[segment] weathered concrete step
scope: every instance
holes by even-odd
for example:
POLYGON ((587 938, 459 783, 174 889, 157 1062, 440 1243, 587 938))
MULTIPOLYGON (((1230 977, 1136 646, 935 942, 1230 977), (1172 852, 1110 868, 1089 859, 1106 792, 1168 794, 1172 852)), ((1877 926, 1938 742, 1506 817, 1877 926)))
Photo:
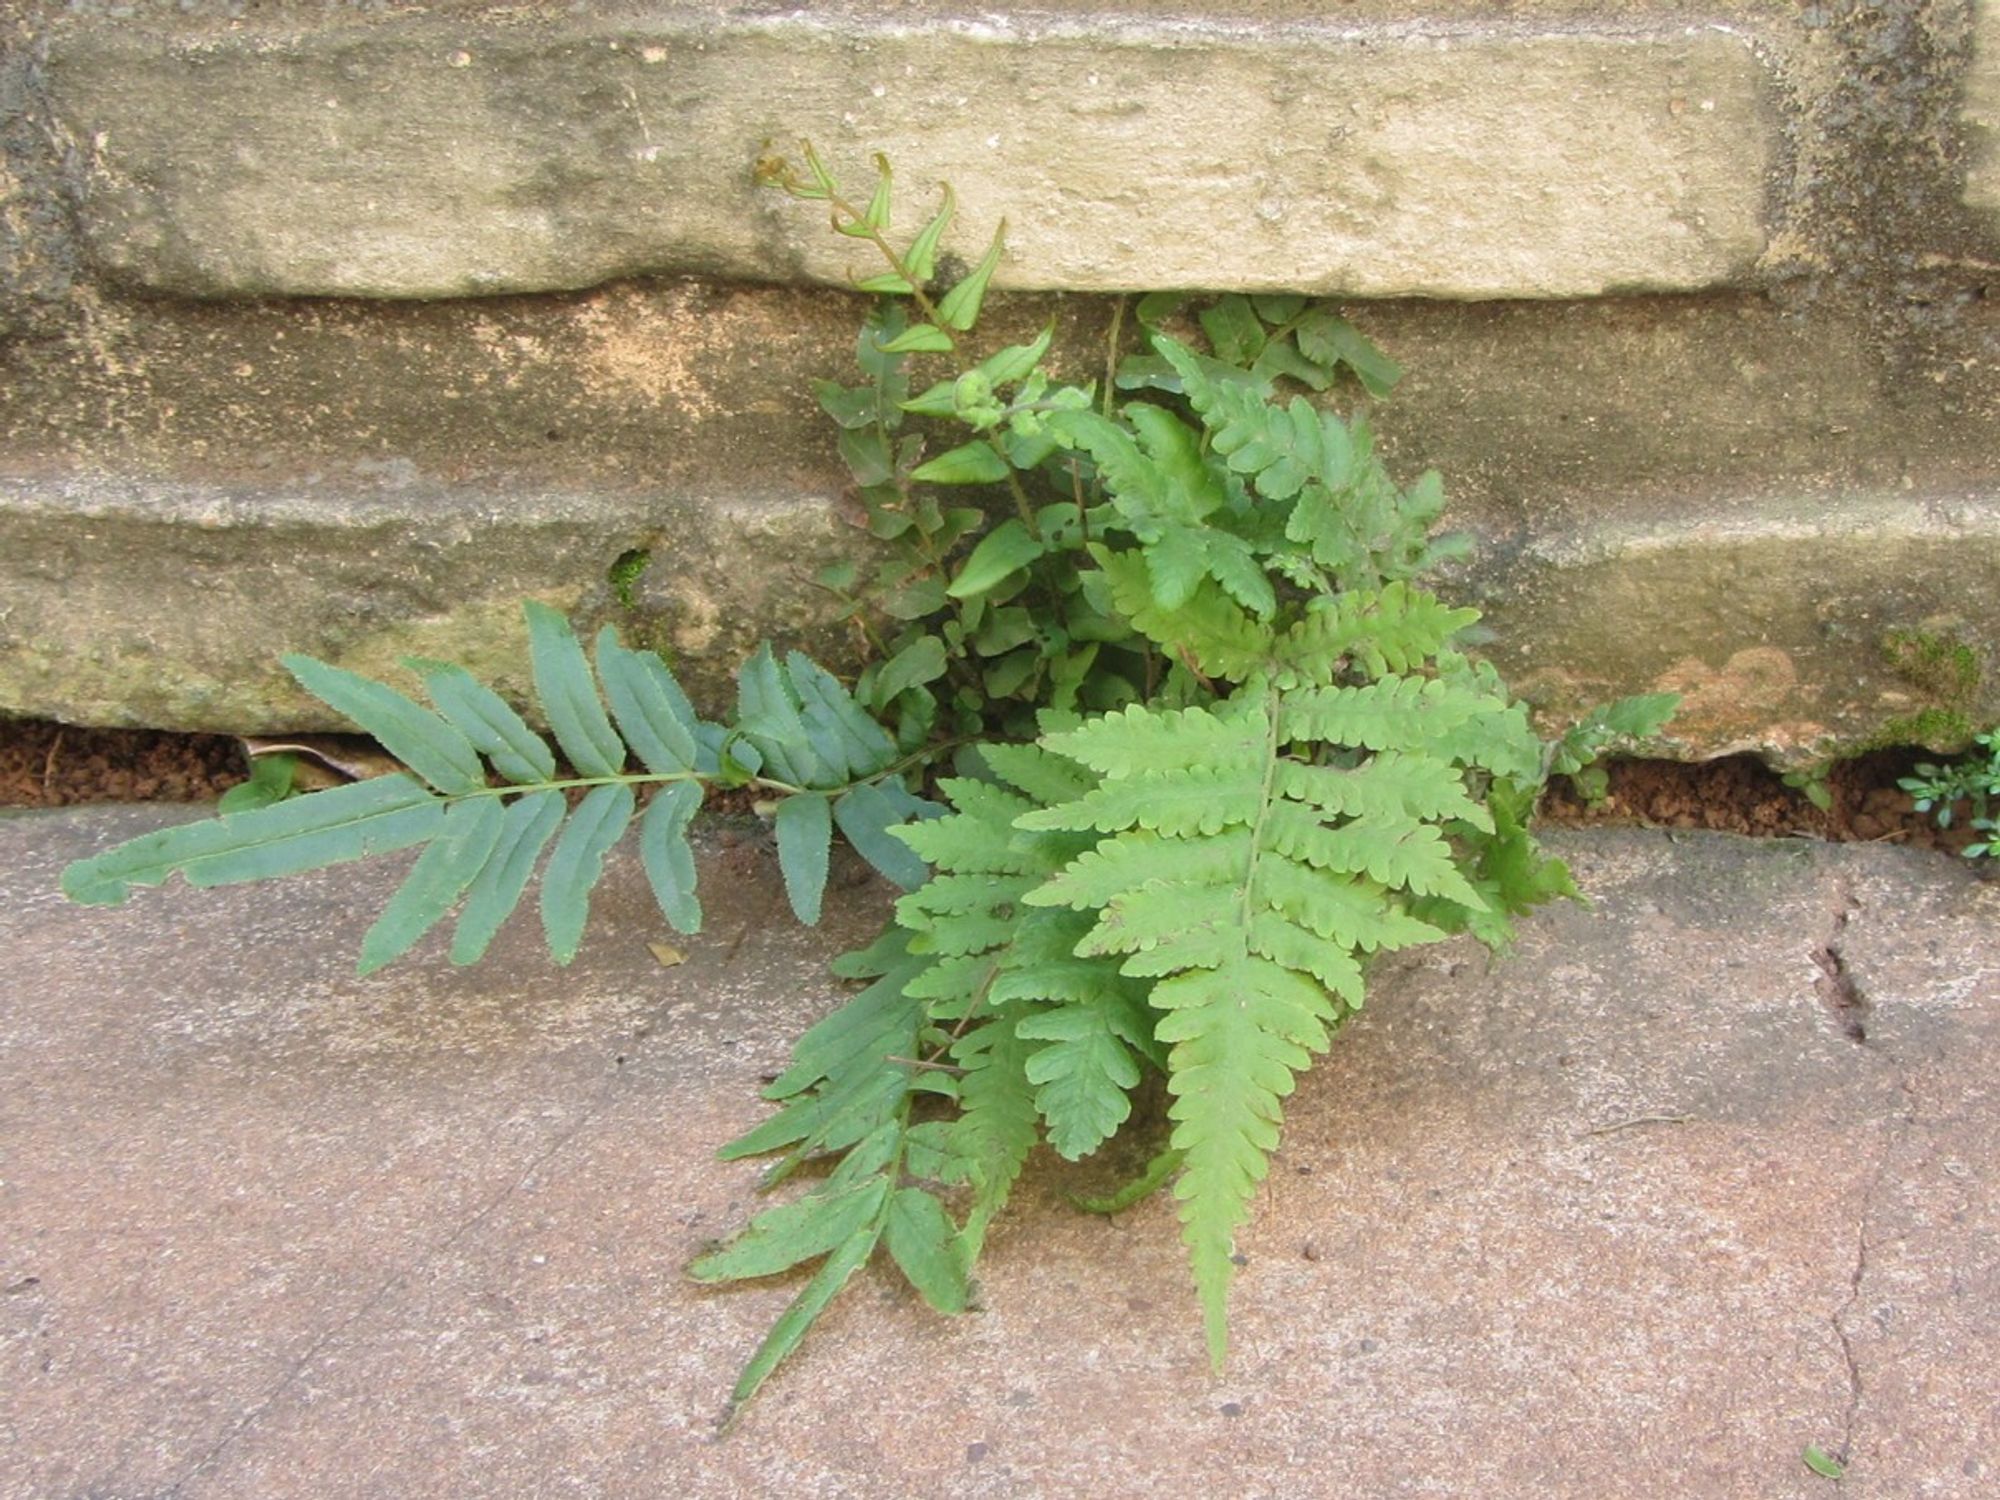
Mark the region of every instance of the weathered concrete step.
MULTIPOLYGON (((636 625, 713 691, 758 634, 837 647, 819 632, 827 601, 803 581, 820 557, 864 545, 831 504, 847 482, 811 382, 849 375, 859 300, 833 293, 674 281, 583 294, 438 303, 281 302, 222 306, 89 296, 64 336, 0 343, 0 712, 235 730, 304 727, 309 707, 273 665, 278 651, 302 648, 379 669, 411 649, 450 655, 518 683, 516 600, 525 593, 636 625), (632 548, 652 551, 633 615, 611 610, 605 570, 632 548)), ((1864 322, 1827 312, 1802 321, 1750 296, 1595 303, 1376 304, 1358 318, 1410 374, 1372 414, 1403 476, 1434 464, 1446 476, 1450 520, 1485 539, 1480 572, 1466 582, 1504 625, 1508 669, 1557 704, 1670 679, 1705 702, 1740 652, 1780 651, 1781 693, 1752 675, 1683 753, 1769 743, 1793 753, 1817 731, 1851 742, 1940 704, 1886 669, 1881 640, 1895 630, 2000 638, 1989 497, 2000 491, 1991 422, 2000 410, 2000 365, 1977 357, 1996 314, 1969 308, 1964 336, 1923 364, 1894 364, 1864 322)), ((984 335, 995 348, 1055 320, 1063 356, 1079 379, 1096 373, 1111 309, 1107 298, 997 297, 984 335)))
MULTIPOLYGON (((521 700, 528 682, 520 599, 539 598, 669 655, 701 702, 720 711, 737 663, 764 636, 849 664, 856 641, 834 628, 833 598, 809 582, 817 564, 861 550, 862 535, 837 523, 831 497, 504 492, 409 479, 391 471, 246 488, 101 478, 0 477, 0 710, 77 722, 253 732, 335 726, 276 663, 281 651, 304 651, 379 676, 410 654, 456 660, 521 700), (609 576, 615 560, 640 547, 654 558, 623 604, 609 576)), ((1685 694, 1686 706, 1665 748, 1690 760, 1750 749, 1788 766, 1878 743, 1960 748, 1971 729, 2000 718, 2000 671, 1991 646, 2000 617, 2000 501, 1989 495, 1734 502, 1660 519, 1491 532, 1473 564, 1443 588, 1480 605, 1499 635, 1489 648, 1512 683, 1560 724, 1610 696, 1665 689, 1685 694)))
POLYGON ((63 862, 173 816, 150 808, 0 820, 0 938, 9 988, 0 1016, 0 1354, 9 1401, 3 1496, 659 1495, 1391 1494, 1800 1496, 1824 1492, 1799 1455, 1811 1443, 1850 1459, 1845 1494, 1980 1494, 2000 1453, 2000 1110, 2000 893, 1954 862, 1901 850, 1627 833, 1559 838, 1595 904, 1540 913, 1503 963, 1462 944, 1423 952, 1378 975, 1367 1011, 1288 1104, 1287 1140, 1243 1240, 1231 1367, 1211 1379, 1167 1199, 1108 1223, 1070 1212, 1057 1192, 1102 1184, 1043 1161, 990 1243, 981 1315, 946 1322, 870 1272, 722 1443, 709 1426, 739 1366, 794 1287, 701 1293, 680 1268, 754 1205, 755 1164, 717 1165, 711 1149, 761 1116, 756 1088, 831 995, 820 960, 871 926, 879 893, 850 888, 818 934, 792 928, 767 858, 711 845, 702 859, 712 930, 663 971, 645 945, 663 936, 638 871, 615 860, 577 966, 551 971, 531 925, 505 932, 484 968, 451 972, 433 955, 356 982, 350 964, 389 874, 361 867, 258 889, 144 892, 124 911, 77 910, 53 893, 63 862))
MULTIPOLYGON (((222 305, 88 294, 60 336, 0 342, 0 449, 12 467, 260 484, 276 476, 349 474, 370 467, 460 484, 638 493, 816 492, 847 483, 812 382, 855 379, 853 345, 866 302, 837 292, 679 280, 625 283, 584 294, 411 303, 302 300, 222 305)), ((1757 295, 1554 302, 1349 304, 1356 325, 1405 367, 1406 379, 1370 413, 1405 473, 1433 465, 1445 475, 1453 519, 1513 530, 1537 520, 1588 520, 1682 510, 1690 497, 2000 484, 1992 424, 2000 418, 2000 363, 1984 357, 2000 333, 2000 299, 1968 299, 1954 308, 1951 329, 1928 343, 1896 343, 1866 317, 1826 306, 1801 319, 1757 295)), ((1008 294, 991 299, 972 352, 980 356, 1055 324, 1057 365, 1078 381, 1100 377, 1114 299, 1008 294)), ((915 378, 941 373, 944 360, 924 359, 915 378)))
POLYGON ((330 19, 322 8, 208 25, 157 7, 136 17, 48 16, 46 86, 53 125, 79 154, 78 234, 100 271, 149 288, 218 298, 305 294, 425 298, 586 287, 623 276, 670 271, 843 282, 867 247, 829 242, 818 218, 758 195, 749 171, 763 144, 812 137, 850 178, 865 178, 871 151, 888 151, 906 184, 900 222, 915 227, 938 178, 950 176, 975 240, 1010 218, 1002 285, 1093 290, 1188 286, 1468 298, 1577 296, 1632 289, 1681 290, 1745 282, 1766 245, 1767 178, 1781 154, 1775 86, 1747 32, 1660 15, 1522 25, 1503 7, 1419 25, 1298 5, 1163 15, 1118 4, 1050 12, 835 4, 769 14, 662 3, 598 15, 572 6, 330 19))
POLYGON ((1529 534, 1522 546, 1474 565, 1466 583, 1499 637, 1487 649, 1511 685, 1560 723, 1609 698, 1640 690, 1678 692, 1684 701, 1668 735, 1689 760, 1749 750, 1782 767, 1809 767, 1835 755, 1906 743, 1955 750, 2000 717, 2000 495, 1867 496, 1697 507, 1673 519, 1614 521, 1529 534))
POLYGON ((1971 139, 1966 183, 1968 203, 1986 213, 1990 222, 2000 222, 2000 7, 1991 0, 1976 0, 1972 18, 1974 39, 1972 63, 1966 75, 1962 120, 1971 139))
POLYGON ((855 545, 823 496, 638 494, 442 486, 394 462, 241 487, 121 479, 0 475, 0 711, 79 723, 229 731, 335 726, 326 709, 296 687, 276 657, 299 650, 381 677, 410 655, 454 661, 525 702, 529 681, 521 601, 550 602, 589 626, 617 622, 629 641, 666 654, 704 704, 721 707, 737 663, 766 637, 838 658, 852 646, 829 633, 833 598, 810 582, 815 569, 855 545), (610 575, 619 557, 644 549, 660 562, 634 583, 636 610, 623 607, 610 575))

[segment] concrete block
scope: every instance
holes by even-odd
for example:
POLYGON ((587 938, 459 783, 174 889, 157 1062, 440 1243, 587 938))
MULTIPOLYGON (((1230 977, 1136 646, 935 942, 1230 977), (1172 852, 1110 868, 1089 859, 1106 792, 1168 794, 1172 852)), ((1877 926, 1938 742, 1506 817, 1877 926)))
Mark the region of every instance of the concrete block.
POLYGON ((69 205, 59 183, 57 152, 37 84, 35 39, 22 19, 0 16, 0 337, 47 331, 60 321, 60 309, 75 270, 75 249, 70 232, 69 205))
POLYGON ((570 612, 589 631, 608 621, 629 627, 632 643, 663 651, 701 702, 719 708, 737 663, 766 634, 822 653, 842 642, 829 628, 830 598, 805 581, 840 539, 825 500, 801 497, 663 503, 655 496, 448 489, 409 479, 395 466, 306 486, 245 489, 129 479, 0 477, 0 710, 73 722, 224 730, 335 727, 341 722, 295 686, 276 657, 299 650, 374 676, 394 677, 404 656, 454 660, 526 704, 529 678, 520 600, 535 597, 570 612), (649 617, 670 622, 651 630, 619 606, 606 572, 637 537, 673 550, 672 569, 648 587, 649 617))
POLYGON ((862 1273, 723 1441, 713 1426, 735 1374, 801 1284, 794 1277, 717 1293, 687 1280, 685 1262, 761 1206, 758 1161, 716 1162, 715 1147, 769 1115, 757 1092, 801 1029, 836 1000, 822 961, 880 920, 880 887, 837 887, 820 929, 792 924, 769 856, 702 840, 707 932, 664 969, 646 946, 666 934, 630 849, 613 856, 577 963, 554 970, 525 911, 479 967, 451 970, 436 946, 357 981, 353 953, 406 860, 366 862, 262 887, 144 890, 120 911, 69 907, 54 891, 63 864, 184 814, 157 808, 94 808, 0 820, 0 938, 10 993, 0 1021, 0 1118, 8 1151, 0 1241, 0 1357, 7 1381, 7 1495, 283 1500, 336 1496, 1097 1496, 1386 1495, 1806 1497, 1829 1492, 1799 1462, 1808 1443, 1842 1455, 1863 1495, 1974 1496, 1990 1488, 2000 1441, 2000 1198, 1991 1164, 2000 1157, 2000 890, 1955 861, 1913 850, 1624 831, 1553 838, 1593 904, 1558 903, 1525 920, 1516 952, 1495 963, 1466 938, 1377 965, 1367 1007, 1285 1103, 1285 1140, 1240 1239, 1230 1366, 1211 1375, 1168 1192, 1113 1220, 1077 1213, 1062 1194, 1106 1191, 1128 1162, 1035 1159, 985 1250, 982 1312, 951 1320, 928 1312, 884 1264, 862 1273), (1837 960, 1865 1008, 1837 1011, 1815 991, 1837 960))
MULTIPOLYGON (((728 674, 759 634, 851 661, 808 575, 829 554, 858 555, 866 539, 837 520, 845 473, 809 389, 813 377, 848 377, 858 300, 821 292, 676 283, 561 296, 420 303, 201 304, 79 295, 86 317, 70 337, 16 343, 0 398, 0 710, 89 722, 250 731, 310 728, 326 722, 275 664, 294 649, 381 671, 411 651, 453 657, 520 689, 518 598, 541 597, 664 648, 710 706, 728 701, 728 674), (606 570, 635 547, 653 554, 630 611, 614 606, 606 570)), ((1452 584, 1492 613, 1506 672, 1558 716, 1606 696, 1668 686, 1689 694, 1676 752, 1693 758, 1748 747, 1787 760, 1890 733, 2000 717, 1991 697, 1944 702, 1884 646, 1892 631, 1985 643, 2000 635, 1992 377, 1976 364, 1947 403, 1915 407, 1852 325, 1784 318, 1758 298, 1659 298, 1573 304, 1401 304, 1370 309, 1361 321, 1412 373, 1374 416, 1400 476, 1434 464, 1446 475, 1450 521, 1481 536, 1477 568, 1452 584)), ((1025 338, 1050 318, 1080 373, 1100 356, 1107 305, 1089 298, 996 297, 986 348, 1025 338)))
POLYGON ((1973 59, 1965 78, 1961 118, 1969 139, 1965 202, 1988 213, 1996 230, 2000 232, 2000 7, 1991 0, 1975 0, 1973 23, 1973 59))
POLYGON ((1617 522, 1548 532, 1475 573, 1474 591, 1501 637, 1489 651, 1511 684, 1559 723, 1606 697, 1638 691, 1676 691, 1684 697, 1669 739, 1689 759, 1753 750, 1779 766, 1809 766, 1835 755, 1895 743, 1959 750, 1973 730, 2000 720, 2000 665, 1992 649, 2000 614, 2000 502, 1989 494, 1753 504, 1665 521, 1617 522))
POLYGON ((1355 23, 1313 14, 1173 21, 1116 8, 949 19, 838 4, 765 16, 663 8, 637 19, 526 9, 503 25, 467 17, 249 18, 226 28, 168 21, 74 19, 53 30, 49 82, 54 114, 87 157, 80 231, 102 271, 148 288, 212 297, 308 295, 427 298, 581 287, 659 271, 832 283, 873 271, 862 245, 830 241, 818 216, 753 188, 749 168, 765 142, 811 137, 856 181, 876 149, 890 153, 905 185, 901 224, 916 226, 940 178, 955 183, 973 244, 1011 216, 1003 286, 1097 290, 1190 286, 1464 298, 1569 297, 1632 289, 1683 290, 1748 281, 1765 242, 1766 176, 1779 130, 1766 75, 1747 38, 1723 27, 1355 23))

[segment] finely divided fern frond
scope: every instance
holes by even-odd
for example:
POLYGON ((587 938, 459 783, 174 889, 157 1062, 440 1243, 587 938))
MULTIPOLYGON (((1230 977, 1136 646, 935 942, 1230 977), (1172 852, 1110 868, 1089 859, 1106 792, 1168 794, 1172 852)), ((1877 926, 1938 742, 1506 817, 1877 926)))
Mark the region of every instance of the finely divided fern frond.
POLYGON ((1363 964, 1369 952, 1442 938, 1444 930, 1412 912, 1420 899, 1482 915, 1489 905, 1465 874, 1445 829, 1455 823, 1492 833, 1493 821, 1467 785, 1468 766, 1436 752, 1439 736, 1475 718, 1504 714, 1506 703, 1434 680, 1388 676, 1363 686, 1284 689, 1255 678, 1228 700, 1205 708, 1130 707, 1041 742, 1101 778, 1085 795, 1021 816, 1021 829, 1109 834, 1023 898, 1030 907, 1063 908, 1094 920, 1075 950, 1081 957, 1115 956, 1123 975, 1144 982, 1167 1058, 1183 1223, 1217 1364, 1226 1352, 1225 1308, 1236 1232, 1263 1177, 1293 1079, 1363 996, 1363 964))
POLYGON ((697 1280, 724 1281, 765 1276, 826 1257, 747 1368, 731 1402, 747 1401, 844 1279, 882 1247, 927 1302, 945 1312, 964 1309, 967 1277, 1040 1132, 1071 1155, 1094 1150, 1126 1117, 1139 1062, 1153 1047, 1142 989, 1121 977, 1115 965, 1074 953, 1088 922, 1068 912, 1026 908, 1021 899, 1088 846, 1088 836, 1023 830, 1018 822, 1045 805, 1039 794, 1074 795, 1089 785, 1078 767, 1034 746, 989 747, 984 768, 993 778, 947 777, 939 785, 951 808, 939 817, 898 827, 896 837, 937 870, 930 880, 898 900, 895 919, 877 942, 837 963, 835 971, 870 982, 798 1040, 792 1065, 764 1091, 782 1109, 722 1150, 725 1158, 783 1152, 763 1180, 773 1187, 815 1157, 840 1157, 833 1173, 802 1196, 764 1211, 737 1237, 694 1262, 697 1280), (916 1107, 924 1095, 952 1106, 949 1119, 924 1119, 916 1107), (964 1193, 964 1222, 952 1219, 940 1192, 964 1193))
POLYGON ((456 666, 410 661, 434 706, 424 707, 390 686, 302 655, 283 658, 299 683, 376 738, 409 771, 150 834, 72 866, 64 875, 65 893, 85 904, 119 904, 134 885, 159 885, 176 872, 200 887, 259 880, 422 845, 422 853, 364 939, 359 966, 363 975, 399 957, 456 910, 451 961, 476 962, 523 897, 545 850, 539 904, 547 945, 559 965, 575 958, 606 858, 638 819, 641 860, 663 914, 676 930, 693 934, 702 924, 687 828, 708 782, 753 786, 777 797, 777 836, 788 894, 801 920, 817 921, 834 825, 889 878, 906 887, 922 883, 924 866, 889 830, 933 810, 901 782, 895 744, 836 679, 798 652, 780 664, 765 650, 746 663, 740 679, 740 714, 734 729, 701 720, 659 656, 622 647, 609 627, 597 638, 594 670, 565 617, 543 604, 525 605, 536 694, 558 749, 576 774, 560 780, 556 751, 502 699, 456 666))

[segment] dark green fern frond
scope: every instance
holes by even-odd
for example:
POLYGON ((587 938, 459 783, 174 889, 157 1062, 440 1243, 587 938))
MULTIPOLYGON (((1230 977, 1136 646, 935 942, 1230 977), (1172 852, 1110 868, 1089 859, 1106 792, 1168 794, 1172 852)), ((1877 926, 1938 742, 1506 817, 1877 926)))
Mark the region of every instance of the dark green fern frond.
POLYGON ((702 922, 687 828, 709 780, 750 783, 775 797, 781 863, 794 907, 805 920, 816 919, 834 827, 887 876, 908 888, 923 881, 925 866, 889 829, 934 810, 903 787, 894 743, 835 678, 797 652, 780 663, 764 650, 743 669, 741 722, 732 730, 700 720, 658 656, 625 648, 608 628, 597 637, 594 668, 565 618, 543 604, 525 605, 536 698, 573 776, 560 779, 556 750, 498 695, 456 667, 421 659, 408 663, 435 705, 427 708, 389 686, 302 655, 284 658, 299 683, 374 737, 410 771, 152 833, 69 867, 63 888, 82 903, 117 904, 137 885, 158 885, 177 872, 197 886, 259 880, 421 845, 423 852, 363 941, 359 970, 365 974, 403 954, 455 911, 459 913, 450 956, 458 964, 477 960, 524 896, 547 849, 538 900, 549 952, 560 965, 575 957, 608 855, 637 821, 642 862, 665 917, 678 931, 695 932, 702 922))
POLYGON ((841 1158, 832 1175, 800 1197, 761 1213, 738 1237, 694 1263, 693 1275, 714 1282, 765 1276, 823 1256, 822 1266, 748 1366, 734 1400, 747 1400, 851 1273, 882 1246, 931 1305, 953 1312, 964 1306, 966 1278, 1040 1131, 1072 1155, 1096 1148, 1127 1116, 1127 1093, 1154 1044, 1143 988, 1120 975, 1115 963, 1079 957, 1073 950, 1090 923, 1068 912, 1025 908, 1021 898, 1086 849, 1089 836, 1017 827, 1051 795, 1077 795, 1093 779, 1075 763, 1034 746, 989 747, 985 765, 998 779, 946 778, 939 785, 950 806, 939 817, 897 828, 896 837, 937 872, 897 902, 896 919, 877 941, 835 967, 871 983, 799 1038, 790 1067, 764 1091, 782 1109, 722 1150, 725 1158, 782 1152, 763 1180, 772 1187, 815 1156, 841 1158), (920 1094, 951 1112, 944 1118, 921 1118, 920 1094), (963 1203, 963 1223, 950 1217, 942 1192, 963 1203))
POLYGON ((907 933, 895 930, 892 943, 876 951, 896 953, 879 976, 835 1011, 806 1031, 794 1046, 792 1064, 764 1090, 764 1098, 784 1103, 781 1111, 720 1150, 724 1160, 782 1151, 786 1154, 765 1175, 766 1186, 776 1184, 812 1155, 844 1151, 895 1118, 910 1089, 909 1067, 885 1060, 914 1058, 926 1016, 921 997, 910 993, 913 983, 934 965, 930 957, 908 953, 907 933))

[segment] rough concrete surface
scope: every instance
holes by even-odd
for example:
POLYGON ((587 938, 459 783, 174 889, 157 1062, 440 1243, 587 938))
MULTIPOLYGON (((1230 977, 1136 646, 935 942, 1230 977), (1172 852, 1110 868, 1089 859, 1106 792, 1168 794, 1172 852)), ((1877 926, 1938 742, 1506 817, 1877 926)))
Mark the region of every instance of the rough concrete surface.
POLYGON ((16 15, 0 15, 0 340, 26 333, 38 333, 61 323, 61 305, 68 292, 75 267, 75 249, 69 231, 68 203, 59 185, 51 127, 38 89, 28 21, 16 15))
POLYGON ((53 889, 63 862, 174 815, 115 809, 0 821, 0 1149, 0 1493, 9 1496, 1132 1495, 1806 1496, 1829 1492, 1799 1461, 1808 1443, 1850 1459, 1844 1493, 1885 1497, 1981 1495, 2000 1460, 2000 1096, 2000 891, 1954 863, 1895 849, 1622 833, 1557 838, 1596 904, 1540 913, 1503 963, 1461 943, 1413 954, 1378 974, 1368 1010, 1290 1102, 1287 1140, 1242 1242, 1230 1369, 1211 1379, 1167 1201, 1103 1222, 1066 1210, 1056 1189, 1105 1179, 1038 1169, 989 1245, 982 1314, 946 1322, 871 1273, 726 1438, 711 1427, 735 1371, 792 1288, 699 1293, 678 1275, 688 1257, 750 1209, 756 1166, 712 1162, 712 1147, 761 1116, 755 1086, 831 996, 819 962, 880 910, 876 890, 850 886, 820 933, 792 929, 768 862, 751 842, 705 854, 712 930, 668 970, 645 947, 662 936, 636 870, 614 868, 576 968, 551 971, 526 925, 470 974, 422 957, 360 982, 349 962, 385 881, 362 868, 251 890, 145 892, 119 912, 67 907, 53 889))
POLYGON ((1966 202, 1987 214, 1990 222, 2000 227, 2000 7, 1991 0, 1974 0, 1973 19, 1974 30, 1973 59, 1965 78, 1962 116, 1970 138, 1966 179, 1966 202))
POLYGON ((1510 683, 1555 723, 1567 723, 1636 683, 1683 697, 1667 735, 1689 760, 1751 750, 1777 766, 1811 767, 1838 755, 1899 743, 1962 750, 1974 729, 2000 719, 2000 683, 1985 621, 2000 619, 2000 504, 1959 495, 1901 496, 1724 507, 1654 523, 1611 523, 1532 535, 1525 546, 1477 567, 1466 582, 1499 636, 1488 649, 1510 683))
MULTIPOLYGON (((666 649, 710 705, 759 633, 841 658, 849 642, 825 629, 834 601, 806 581, 829 554, 863 555, 867 539, 838 520, 847 475, 812 393, 815 379, 851 379, 860 301, 833 292, 682 282, 619 285, 586 294, 441 303, 280 302, 230 307, 78 294, 84 317, 63 336, 0 344, 0 709, 79 722, 283 732, 327 723, 276 665, 280 651, 300 650, 375 671, 411 650, 457 658, 512 685, 523 680, 517 598, 531 592, 666 649), (615 608, 606 570, 633 548, 651 553, 630 610, 615 608)), ((1933 705, 1883 655, 1886 633, 1923 629, 1983 642, 2000 630, 2000 601, 1989 588, 2000 460, 1990 437, 2000 410, 2000 304, 1975 305, 1936 368, 1876 360, 1860 322, 1830 313, 1796 320, 1754 296, 1583 303, 1374 304, 1353 315, 1410 373, 1371 414, 1403 478, 1437 466, 1451 496, 1446 521, 1479 537, 1475 571, 1447 587, 1493 608, 1509 673, 1554 709, 1661 686, 1702 693, 1703 713, 1684 715, 1675 752, 1695 758, 1750 746, 1795 761, 1866 740, 1933 705), (1744 651, 1789 658, 1781 694, 1727 690, 1744 651)), ((1061 367, 1080 380, 1100 371, 1110 299, 1004 295, 992 305, 977 351, 1027 339, 1054 320, 1061 367)))
POLYGON ((710 705, 728 701, 734 666, 767 636, 818 651, 839 640, 832 596, 811 586, 811 573, 846 546, 829 497, 812 494, 671 505, 652 497, 442 488, 403 461, 363 461, 266 489, 92 480, 0 480, 10 561, 0 608, 0 702, 17 712, 81 723, 240 732, 262 727, 347 727, 289 678, 278 657, 294 649, 376 677, 395 675, 409 656, 451 661, 531 704, 523 599, 536 598, 565 610, 586 634, 615 621, 631 643, 659 650, 682 666, 689 689, 710 705), (616 559, 635 548, 658 554, 662 567, 645 584, 653 625, 620 605, 606 577, 616 559))
POLYGON ((953 13, 839 4, 764 14, 670 5, 605 17, 549 4, 494 18, 381 14, 364 25, 250 16, 232 28, 76 18, 50 25, 48 79, 52 115, 82 156, 77 229, 99 270, 140 286, 203 296, 439 297, 576 288, 658 271, 846 281, 855 256, 761 195, 749 172, 764 143, 813 138, 864 194, 870 153, 886 151, 924 202, 947 174, 980 240, 1006 215, 1014 226, 1001 284, 1091 290, 1191 286, 1478 298, 1691 289, 1750 280, 1765 245, 1766 178, 1778 152, 1778 107, 1750 39, 1718 24, 1522 29, 1492 17, 1430 27, 1359 25, 1344 17, 1189 14, 1158 18, 1085 8, 953 13))

